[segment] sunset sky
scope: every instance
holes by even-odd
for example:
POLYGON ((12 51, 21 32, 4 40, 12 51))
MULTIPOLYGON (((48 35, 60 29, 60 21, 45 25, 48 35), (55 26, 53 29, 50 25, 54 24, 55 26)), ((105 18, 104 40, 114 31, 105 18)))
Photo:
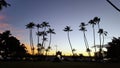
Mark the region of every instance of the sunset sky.
MULTIPOLYGON (((79 32, 79 26, 81 22, 89 23, 88 22, 89 20, 95 18, 93 17, 97 16, 101 18, 100 25, 104 30, 108 32, 108 36, 106 37, 105 38, 105 43, 106 43, 110 42, 113 36, 118 37, 120 36, 120 13, 116 10, 105 0, 6 0, 7 2, 11 4, 11 6, 7 8, 3 8, 2 12, 1 10, 0 13, 0 32, 2 32, 6 30, 10 30, 13 36, 15 36, 23 43, 24 43, 29 46, 29 30, 25 28, 27 27, 25 25, 29 23, 29 22, 33 22, 37 24, 39 23, 39 24, 43 22, 44 21, 49 22, 50 26, 55 29, 56 35, 53 35, 52 38, 52 50, 55 50, 55 45, 59 46, 58 47, 58 50, 63 51, 63 54, 71 53, 70 46, 69 46, 66 32, 63 31, 64 27, 68 25, 69 27, 70 25, 73 30, 74 31, 70 32, 70 37, 73 48, 75 48, 77 53, 82 53, 86 51, 83 39, 83 34, 80 30, 79 32)), ((89 45, 91 49, 94 53, 94 49, 92 48, 91 48, 93 45, 93 39, 92 30, 91 26, 88 26, 87 28, 86 37, 87 35, 89 45)), ((110 0, 119 8, 120 8, 120 0, 110 0)), ((34 37, 34 46, 38 45, 37 44, 37 37, 35 33, 36 29, 35 28, 33 33, 34 37)), ((99 45, 99 38, 96 29, 96 44, 99 45)), ((48 42, 50 41, 47 41, 46 46, 48 46, 48 42)), ((97 28, 97 26, 94 27, 97 28)))

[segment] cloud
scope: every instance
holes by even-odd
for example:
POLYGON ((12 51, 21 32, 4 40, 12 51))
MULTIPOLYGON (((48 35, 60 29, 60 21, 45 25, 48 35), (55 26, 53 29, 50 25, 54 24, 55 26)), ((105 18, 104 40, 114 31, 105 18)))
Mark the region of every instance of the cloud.
POLYGON ((5 16, 0 15, 0 20, 4 20, 5 18, 5 16))
POLYGON ((0 29, 6 28, 10 27, 10 25, 6 23, 0 23, 0 29))
POLYGON ((12 28, 10 24, 6 23, 1 23, 0 21, 0 33, 6 30, 10 30, 12 28))

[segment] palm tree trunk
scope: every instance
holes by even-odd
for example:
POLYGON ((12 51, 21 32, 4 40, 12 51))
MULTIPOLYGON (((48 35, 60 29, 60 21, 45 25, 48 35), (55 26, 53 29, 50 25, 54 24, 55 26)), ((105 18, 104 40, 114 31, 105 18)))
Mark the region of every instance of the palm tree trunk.
POLYGON ((95 41, 96 43, 95 36, 95 30, 93 25, 93 34, 94 40, 94 44, 95 54, 96 52, 96 46, 95 41))
POLYGON ((102 55, 102 50, 101 39, 101 34, 99 34, 100 40, 100 44, 99 53, 99 57, 101 60, 103 56, 102 55))
POLYGON ((47 54, 48 52, 47 50, 45 55, 46 55, 47 58, 47 54))
POLYGON ((101 34, 99 34, 100 46, 100 53, 102 49, 101 48, 101 34))
POLYGON ((32 33, 32 29, 30 29, 30 41, 31 51, 34 56, 34 49, 33 42, 32 33))
MULTIPOLYGON (((37 33, 38 42, 37 43, 37 47, 39 48, 39 36, 37 33)), ((40 49, 39 49, 38 50, 38 54, 40 54, 40 49)), ((37 32, 39 32, 39 28, 37 28, 37 32)))
MULTIPOLYGON (((84 37, 85 47, 86 45, 86 50, 90 48, 89 47, 87 39, 85 33, 85 31, 83 31, 84 37)), ((91 54, 89 50, 88 54, 90 58, 91 56, 91 54)))
POLYGON ((51 36, 52 36, 50 32, 50 37, 49 46, 50 48, 51 42, 51 36))
MULTIPOLYGON (((44 46, 44 41, 45 35, 43 33, 43 37, 42 46, 44 46)), ((44 27, 44 33, 46 31, 46 27, 44 27)))
POLYGON ((102 34, 103 40, 102 45, 102 49, 104 45, 104 34, 102 34))
POLYGON ((34 54, 34 48, 33 39, 32 32, 32 28, 31 30, 31 42, 32 46, 33 50, 32 48, 33 52, 33 56, 34 54))
POLYGON ((73 56, 74 55, 72 46, 69 35, 69 30, 67 33, 68 39, 70 46, 73 56))

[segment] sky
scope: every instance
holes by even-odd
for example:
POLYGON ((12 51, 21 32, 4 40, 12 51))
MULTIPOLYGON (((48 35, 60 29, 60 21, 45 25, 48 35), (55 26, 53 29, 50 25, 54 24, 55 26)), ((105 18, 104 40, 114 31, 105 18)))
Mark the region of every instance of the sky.
MULTIPOLYGON (((7 8, 3 8, 2 12, 1 10, 0 13, 0 32, 2 32, 6 30, 10 30, 13 36, 16 36, 20 41, 28 46, 29 46, 29 30, 25 28, 27 27, 25 25, 29 23, 29 22, 33 22, 36 24, 44 22, 44 21, 49 22, 49 23, 51 26, 51 28, 54 28, 56 33, 56 35, 52 35, 52 50, 55 51, 56 49, 55 45, 56 46, 57 44, 57 49, 63 52, 63 54, 71 54, 70 46, 69 45, 66 32, 65 32, 62 30, 66 27, 64 26, 70 26, 72 30, 74 31, 70 32, 70 38, 73 48, 77 49, 76 50, 76 53, 80 54, 81 53, 85 53, 86 50, 85 47, 83 39, 83 34, 80 30, 79 32, 79 26, 81 22, 89 23, 87 22, 92 19, 96 16, 100 17, 101 21, 100 22, 100 27, 104 29, 104 30, 108 32, 108 36, 106 37, 105 38, 105 44, 106 44, 111 41, 112 37, 119 37, 120 35, 120 30, 119 32, 120 26, 120 13, 116 10, 105 0, 6 0, 7 2, 11 4, 11 6, 7 8)), ((92 29, 90 25, 87 28, 86 36, 91 50, 94 52, 94 49, 92 48, 93 44, 93 38, 92 29)), ((34 46, 38 45, 37 44, 37 37, 35 33, 36 29, 32 29, 34 30, 33 34, 34 42, 34 46)), ((110 0, 119 8, 120 8, 120 0, 110 0)), ((97 31, 98 31, 97 26, 95 26, 96 30, 96 45, 99 45, 99 39, 97 31)), ((48 46, 48 42, 50 41, 47 41, 46 46, 48 46)))

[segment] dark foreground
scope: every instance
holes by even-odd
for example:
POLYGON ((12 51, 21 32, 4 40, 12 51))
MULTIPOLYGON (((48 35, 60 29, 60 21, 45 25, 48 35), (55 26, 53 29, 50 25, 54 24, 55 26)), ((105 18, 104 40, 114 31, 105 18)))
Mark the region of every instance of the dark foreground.
POLYGON ((30 61, 31 62, 27 61, 15 61, 17 62, 13 61, 15 62, 11 61, 12 62, 9 61, 7 62, 0 62, 0 68, 119 68, 120 67, 120 63, 105 63, 91 62, 42 62, 34 61, 36 62, 30 61))

